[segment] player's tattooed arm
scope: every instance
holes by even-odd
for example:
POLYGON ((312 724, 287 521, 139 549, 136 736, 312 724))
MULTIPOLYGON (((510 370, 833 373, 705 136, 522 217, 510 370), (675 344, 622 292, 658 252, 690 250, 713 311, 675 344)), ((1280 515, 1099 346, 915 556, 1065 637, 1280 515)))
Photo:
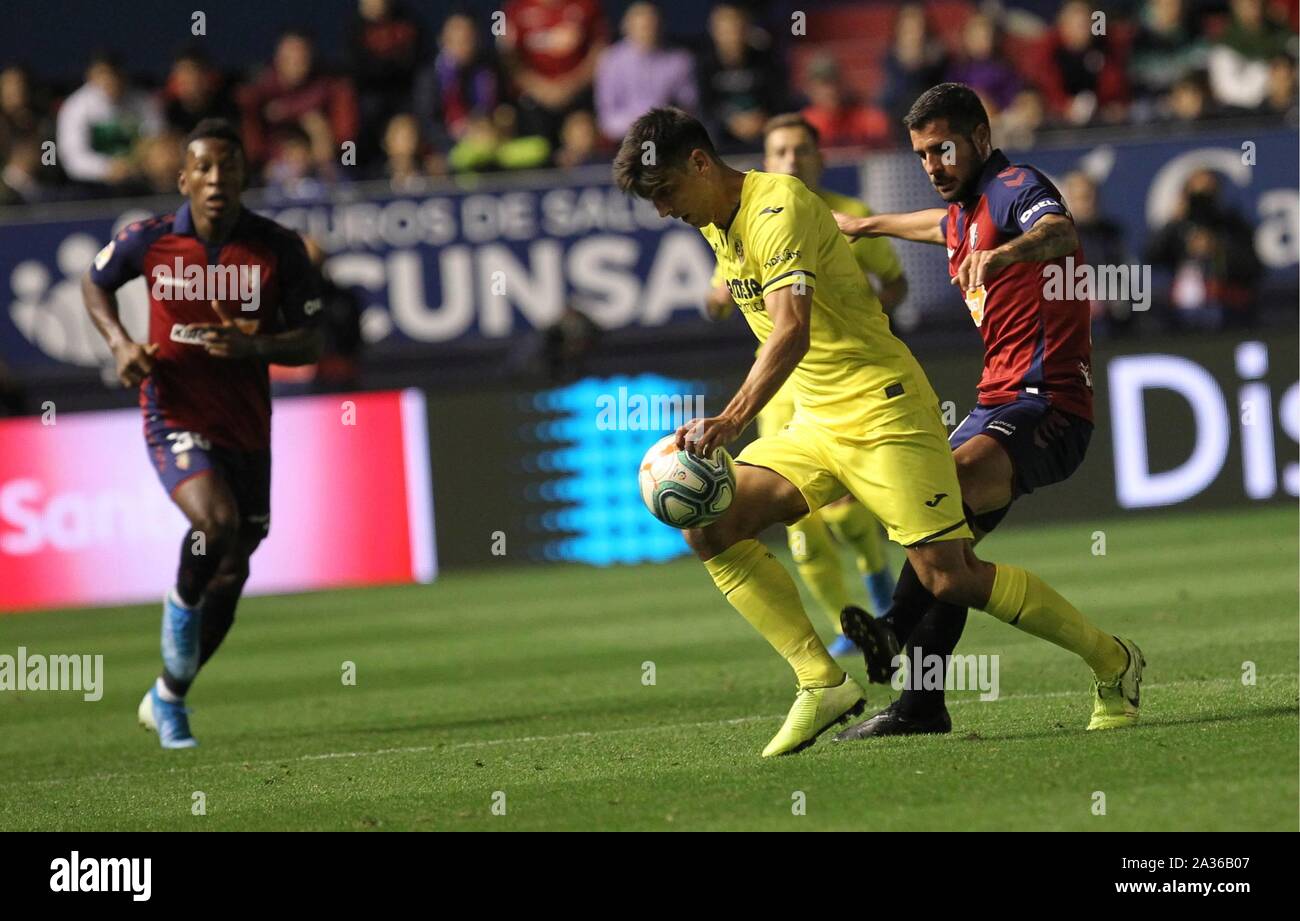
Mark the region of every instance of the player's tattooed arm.
POLYGON ((748 375, 737 392, 718 417, 692 420, 677 431, 677 447, 705 457, 737 438, 780 389, 807 352, 810 342, 812 292, 804 285, 783 287, 764 297, 765 308, 773 323, 773 329, 759 351, 748 375))
POLYGON ((102 288, 92 280, 88 272, 82 279, 81 286, 84 303, 92 321, 112 352, 119 381, 126 387, 135 387, 153 368, 153 357, 159 348, 155 343, 135 343, 120 321, 116 297, 113 291, 102 288))
POLYGON ((940 223, 947 213, 945 209, 937 208, 908 213, 876 214, 865 217, 855 217, 838 212, 832 212, 841 231, 850 238, 887 236, 918 242, 942 245, 946 242, 940 223))
POLYGON ((1030 230, 992 250, 971 250, 951 282, 964 291, 974 289, 993 279, 1004 268, 1012 263, 1048 261, 1072 253, 1079 245, 1073 222, 1068 217, 1058 214, 1048 214, 1039 219, 1030 230))
POLYGON ((1078 248, 1079 242, 1073 221, 1062 214, 1047 214, 1040 218, 1030 230, 998 247, 1008 263, 1047 261, 1071 254, 1078 248))

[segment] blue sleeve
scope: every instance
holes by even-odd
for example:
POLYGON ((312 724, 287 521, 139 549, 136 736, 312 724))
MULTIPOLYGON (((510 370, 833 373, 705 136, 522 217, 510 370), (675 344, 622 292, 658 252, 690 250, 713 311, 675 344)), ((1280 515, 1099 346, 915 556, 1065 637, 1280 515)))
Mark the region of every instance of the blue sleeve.
POLYGON ((1070 215, 1059 192, 1047 179, 1030 167, 1012 166, 998 175, 988 186, 985 193, 990 215, 995 223, 1004 234, 1015 236, 1030 230, 1039 219, 1048 214, 1070 215))
POLYGON ((301 239, 296 234, 288 233, 280 244, 280 270, 283 281, 280 292, 280 319, 284 329, 292 329, 315 323, 320 317, 321 297, 318 271, 311 263, 301 239))
POLYGON ((90 269, 90 277, 93 283, 106 290, 113 291, 142 274, 145 255, 156 234, 152 233, 154 221, 143 221, 134 223, 123 229, 96 254, 90 269))

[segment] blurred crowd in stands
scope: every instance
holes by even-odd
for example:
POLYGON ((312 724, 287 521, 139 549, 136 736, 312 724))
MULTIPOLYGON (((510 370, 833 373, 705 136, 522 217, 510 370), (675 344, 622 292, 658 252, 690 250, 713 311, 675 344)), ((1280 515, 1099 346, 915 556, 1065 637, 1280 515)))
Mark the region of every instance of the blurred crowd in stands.
POLYGON ((377 178, 402 191, 418 189, 431 175, 605 163, 632 120, 653 105, 674 104, 702 116, 725 153, 758 152, 765 119, 781 111, 802 110, 829 148, 886 149, 906 143, 900 117, 920 91, 944 79, 965 82, 980 92, 994 120, 995 141, 1006 148, 1026 148, 1045 132, 1101 125, 1180 126, 1244 114, 1297 125, 1297 5, 1292 0, 1147 0, 1095 4, 1066 0, 1050 22, 1012 4, 978 6, 969 0, 809 5, 804 35, 761 0, 720 0, 711 4, 706 33, 693 41, 667 36, 657 5, 641 0, 626 7, 619 22, 609 22, 599 0, 508 0, 496 18, 455 12, 434 25, 400 0, 358 0, 343 61, 323 61, 309 29, 281 34, 271 60, 254 73, 230 73, 203 44, 180 49, 162 86, 141 86, 124 63, 107 51, 89 60, 81 86, 48 86, 22 63, 0 61, 0 205, 173 192, 181 155, 179 139, 203 117, 225 116, 242 128, 256 184, 283 200, 312 197, 331 184, 377 178))

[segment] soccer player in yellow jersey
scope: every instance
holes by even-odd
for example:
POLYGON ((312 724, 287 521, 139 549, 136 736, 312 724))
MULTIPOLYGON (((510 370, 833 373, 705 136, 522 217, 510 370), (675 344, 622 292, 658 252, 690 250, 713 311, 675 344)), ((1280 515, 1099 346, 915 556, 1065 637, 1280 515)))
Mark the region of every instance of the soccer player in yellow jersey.
MULTIPOLYGON (((841 633, 841 612, 850 606, 850 593, 835 537, 853 550, 875 614, 880 617, 890 610, 895 586, 878 523, 865 507, 849 495, 787 527, 788 542, 798 574, 839 635, 828 649, 836 657, 858 654, 859 648, 841 633)), ((796 176, 834 211, 866 218, 873 212, 862 202, 819 187, 824 165, 818 145, 818 130, 799 113, 787 113, 770 118, 763 129, 764 149, 763 167, 766 172, 796 176)), ((907 279, 891 243, 884 237, 864 238, 851 242, 852 255, 869 282, 868 291, 886 313, 899 304, 907 294, 907 279)), ((776 434, 793 419, 795 411, 794 383, 789 380, 760 412, 756 421, 759 436, 776 434)), ((716 271, 706 309, 715 320, 729 315, 735 309, 721 264, 716 271)), ((861 617, 869 616, 857 609, 861 617)))
POLYGON ((688 542, 726 598, 791 665, 799 690, 784 724, 762 752, 765 757, 797 752, 812 744, 825 729, 864 710, 864 690, 831 658, 805 614, 792 578, 755 537, 770 524, 794 522, 848 493, 856 497, 882 522, 891 539, 904 546, 921 583, 941 601, 976 608, 1074 652, 1108 682, 1127 667, 1127 652, 1043 582, 1020 568, 981 561, 975 556, 937 398, 919 365, 888 325, 826 203, 793 176, 737 171, 722 163, 703 125, 679 109, 657 108, 640 117, 629 130, 614 161, 614 175, 620 188, 651 201, 660 213, 699 227, 724 269, 731 295, 762 345, 744 383, 718 416, 689 421, 677 431, 678 447, 705 457, 736 439, 790 377, 795 382, 796 417, 777 434, 756 439, 738 455, 736 495, 727 512, 707 527, 685 531, 688 542))

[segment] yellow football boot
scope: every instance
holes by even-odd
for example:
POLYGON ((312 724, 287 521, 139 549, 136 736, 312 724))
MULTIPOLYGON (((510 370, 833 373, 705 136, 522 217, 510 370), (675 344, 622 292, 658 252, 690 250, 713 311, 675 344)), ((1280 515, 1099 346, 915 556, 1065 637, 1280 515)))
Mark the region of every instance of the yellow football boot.
POLYGON ((801 687, 782 727, 762 752, 763 758, 796 753, 812 745, 821 733, 835 724, 861 714, 865 708, 865 693, 859 684, 846 674, 842 682, 834 687, 801 687))
POLYGON ((1116 636, 1115 638, 1128 653, 1128 665, 1114 681, 1104 684, 1094 680, 1095 701, 1092 716, 1086 729, 1091 730, 1121 728, 1135 724, 1139 719, 1140 691, 1143 669, 1146 664, 1141 650, 1132 641, 1116 636))

